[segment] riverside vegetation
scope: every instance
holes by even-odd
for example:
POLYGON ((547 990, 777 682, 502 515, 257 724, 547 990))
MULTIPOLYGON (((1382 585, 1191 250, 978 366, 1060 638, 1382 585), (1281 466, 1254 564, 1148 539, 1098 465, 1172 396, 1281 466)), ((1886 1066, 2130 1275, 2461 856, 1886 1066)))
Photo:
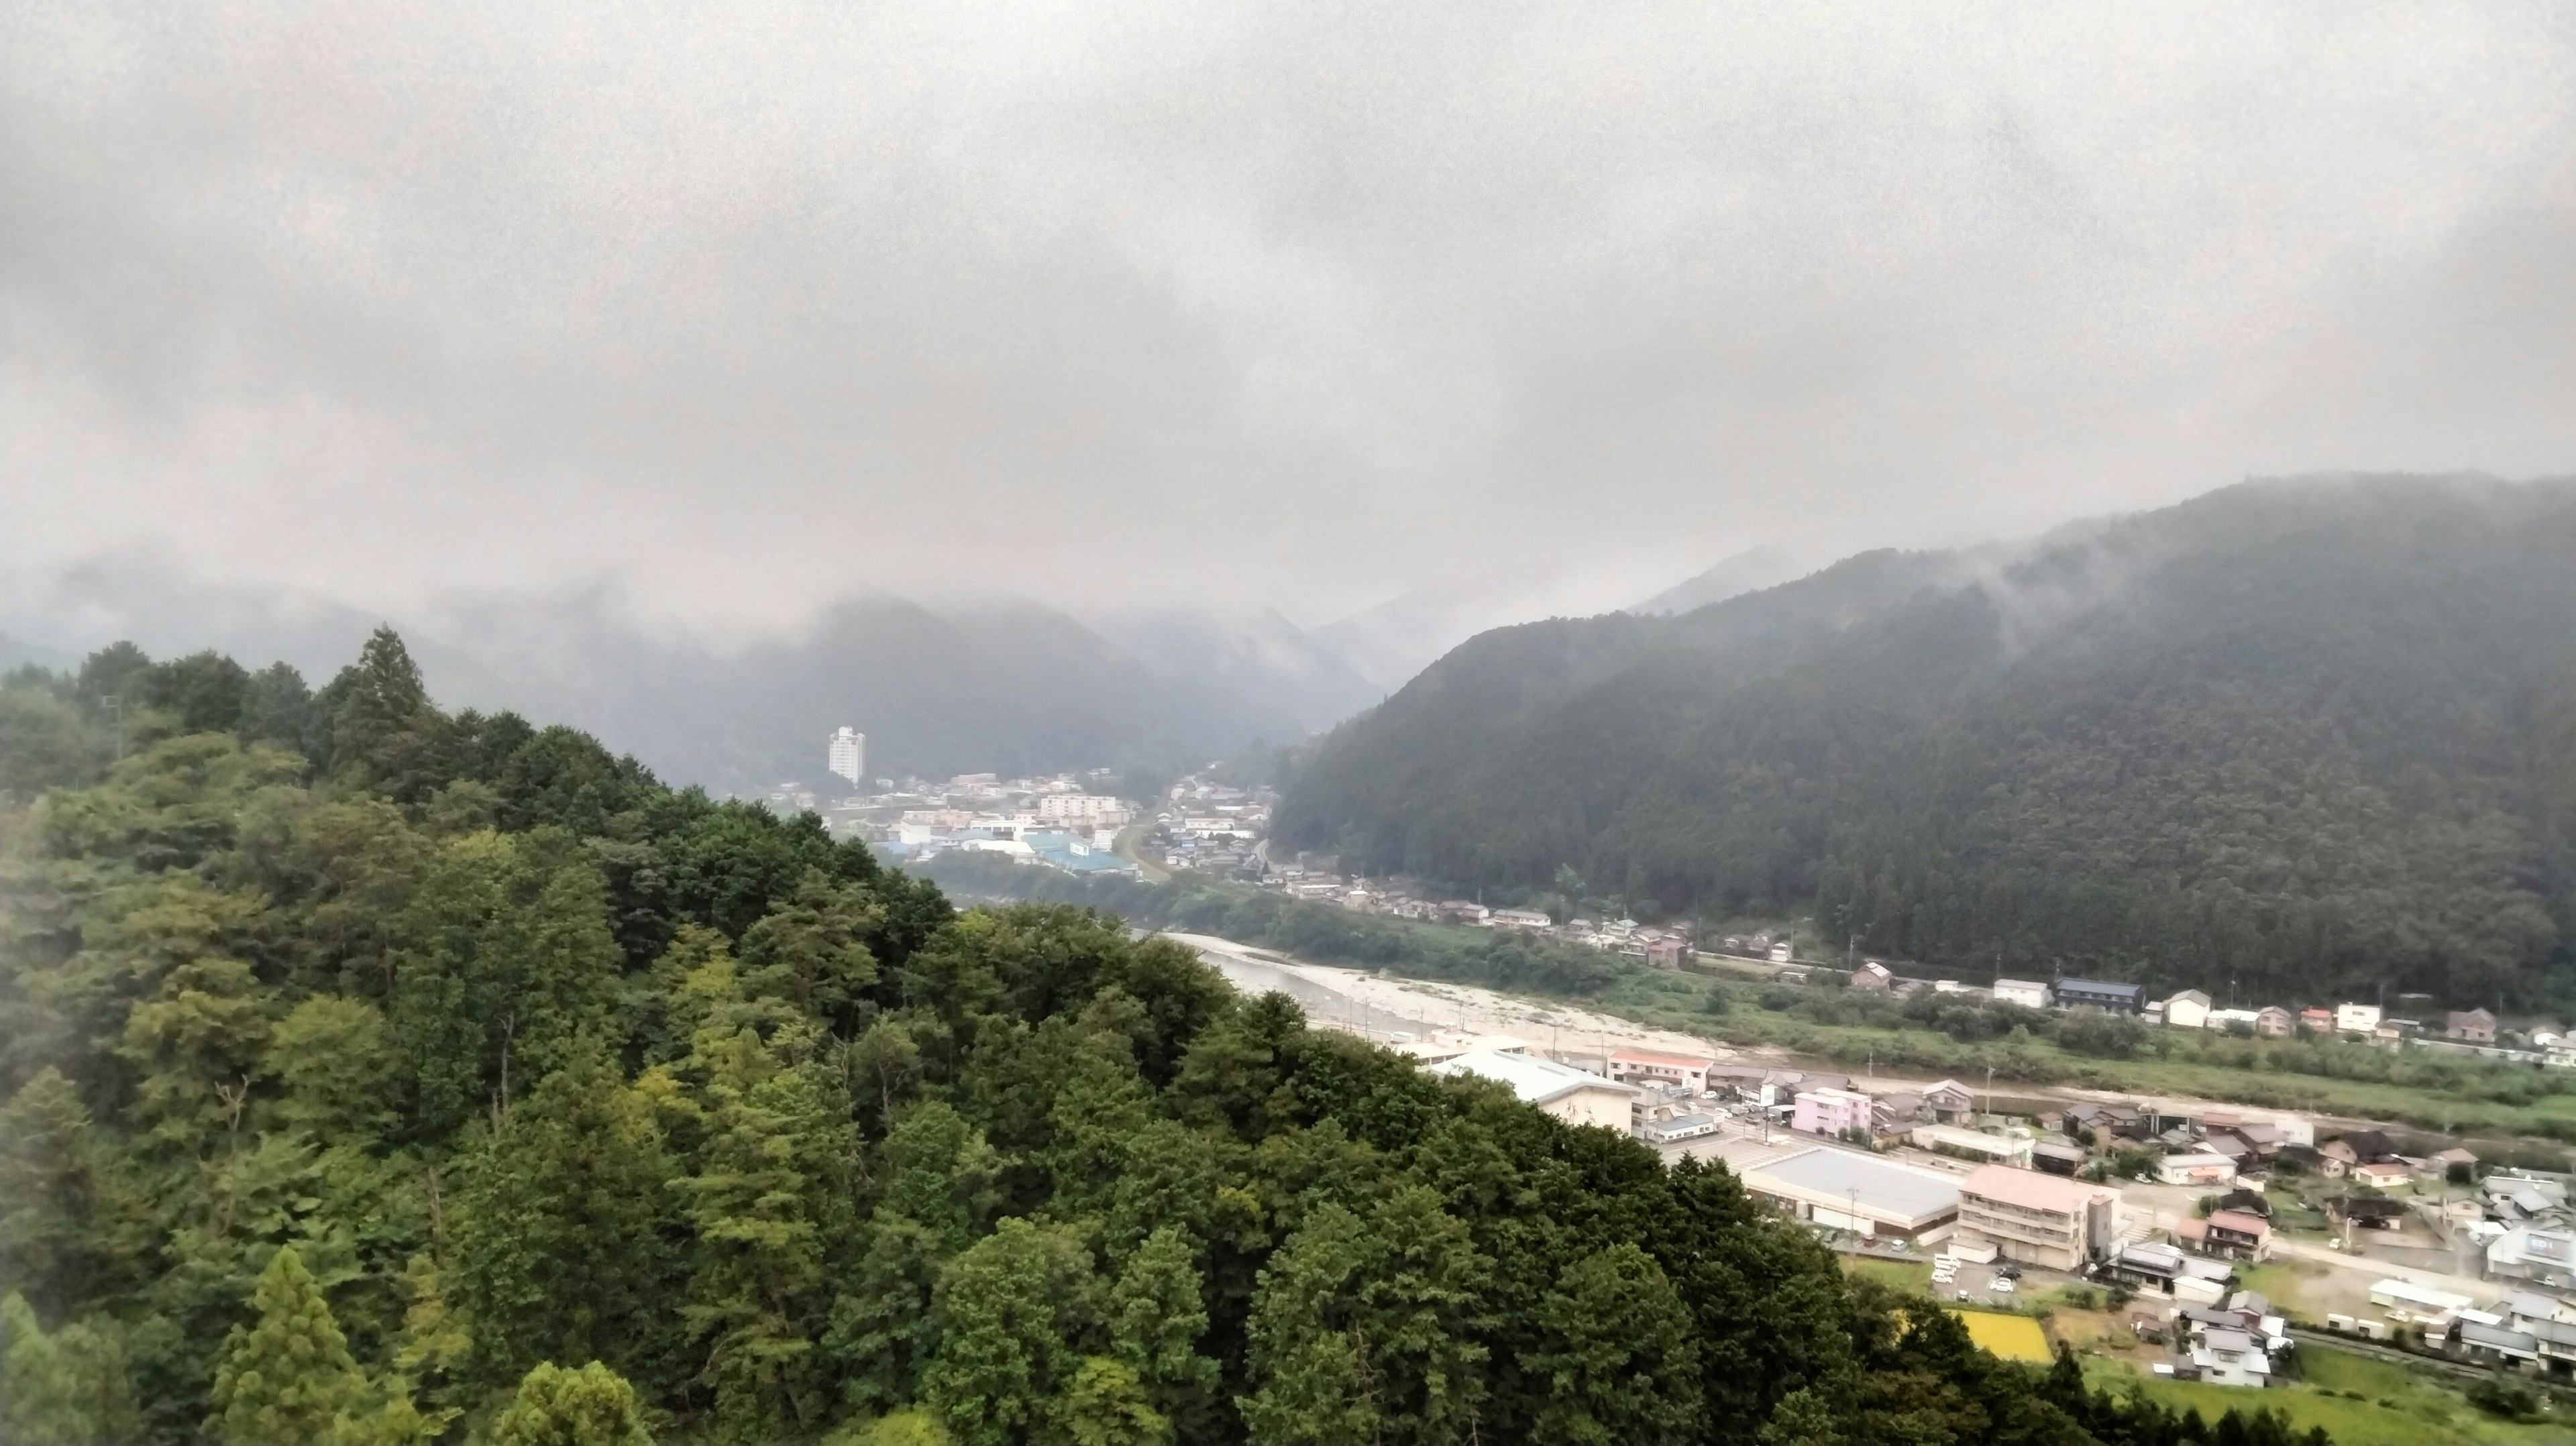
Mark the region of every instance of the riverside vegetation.
MULTIPOLYGON (((2576 1073, 2427 1050, 2394 1050, 2311 1035, 2276 1040, 2158 1028, 2092 1011, 2031 1011, 1974 994, 1924 994, 1902 999, 1828 986, 1787 986, 1653 969, 1582 947, 1487 930, 1379 918, 1217 879, 1183 874, 1166 883, 1067 875, 990 856, 951 853, 926 863, 925 874, 966 897, 1062 902, 1111 911, 1144 925, 1212 934, 1322 962, 1582 1003, 1589 1008, 1738 1045, 1768 1045, 1847 1065, 1981 1079, 1990 1068, 1998 1081, 2165 1093, 2366 1118, 2494 1140, 2576 1141, 2576 1073)), ((2556 1169, 2564 1152, 2535 1144, 2531 1163, 2556 1169)))
POLYGON ((2293 1438, 2277 1416, 2197 1417, 1982 1354, 1952 1316, 1844 1277, 1814 1238, 1754 1207, 1723 1168, 1667 1168, 1633 1140, 1564 1126, 1487 1084, 1429 1079, 1395 1056, 1306 1024, 1284 997, 1240 998, 1186 950, 1067 906, 968 911, 799 819, 669 789, 577 733, 433 708, 397 638, 379 633, 356 665, 313 694, 288 672, 111 650, 71 677, 19 673, 0 692, 7 934, 0 936, 0 1435, 13 1442, 427 1443, 1202 1442, 2282 1443, 2293 1438))

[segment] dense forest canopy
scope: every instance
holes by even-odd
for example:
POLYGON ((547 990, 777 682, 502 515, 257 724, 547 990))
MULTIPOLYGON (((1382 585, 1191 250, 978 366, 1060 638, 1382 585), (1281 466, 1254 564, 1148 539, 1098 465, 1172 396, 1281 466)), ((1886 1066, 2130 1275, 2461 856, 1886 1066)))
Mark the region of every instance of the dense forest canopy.
POLYGON ((319 693, 286 672, 108 649, 68 676, 22 671, 0 690, 6 912, 0 971, 0 1431, 11 1442, 536 1443, 1402 1443, 2283 1442, 2277 1417, 2205 1423, 2086 1391, 2071 1357, 2040 1373, 1977 1352, 1952 1316, 1847 1281, 1814 1238, 1757 1210, 1722 1168, 1671 1169, 1626 1137, 1568 1128, 1485 1084, 1429 1079, 1392 1054, 1307 1025, 1285 998, 1241 999, 1190 952, 1083 909, 1034 906, 966 914, 818 825, 667 788, 577 733, 436 710, 388 632, 319 693))
POLYGON ((1534 624, 1480 635, 1323 743, 1278 811, 1281 845, 1338 849, 1346 866, 1475 885, 1580 888, 1647 913, 1752 913, 1812 920, 1809 935, 1960 971, 2099 974, 2177 986, 2226 983, 2289 1000, 2422 989, 2461 1006, 2561 997, 2576 891, 2576 484, 2393 478, 2245 484, 2160 512, 2070 529, 2018 550, 1858 556, 1801 581, 1670 618, 1620 615, 1534 624))

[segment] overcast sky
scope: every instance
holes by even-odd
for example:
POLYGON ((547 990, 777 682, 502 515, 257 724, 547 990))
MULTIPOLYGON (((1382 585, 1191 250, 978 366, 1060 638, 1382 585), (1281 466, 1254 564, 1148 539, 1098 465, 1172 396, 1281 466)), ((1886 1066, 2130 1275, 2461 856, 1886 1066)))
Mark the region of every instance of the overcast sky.
POLYGON ((398 610, 446 591, 615 585, 650 614, 713 629, 791 621, 831 596, 871 587, 939 597, 978 587, 1048 598, 1272 602, 1316 622, 1423 584, 1576 573, 1620 603, 1745 546, 1955 542, 2181 498, 2246 475, 2344 468, 2576 473, 2576 11, 2564 5, 1574 5, 877 4, 535 7, 525 2, 300 7, 12 0, 0 29, 0 565, 21 581, 101 551, 398 610))

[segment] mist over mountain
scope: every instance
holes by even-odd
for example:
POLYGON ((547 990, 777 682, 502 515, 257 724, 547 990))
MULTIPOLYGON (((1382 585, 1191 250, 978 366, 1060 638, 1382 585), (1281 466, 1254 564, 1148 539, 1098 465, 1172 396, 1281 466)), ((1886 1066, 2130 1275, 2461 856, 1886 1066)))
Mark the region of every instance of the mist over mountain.
POLYGON ((1813 931, 1943 968, 2083 973, 2288 992, 2418 988, 2463 1003, 2559 992, 2576 898, 2576 483, 2339 477, 2243 485, 2164 510, 2076 525, 2023 545, 1856 556, 1800 580, 1672 617, 1616 615, 1532 624, 1481 634, 1325 741, 1277 815, 1283 844, 1339 848, 1348 864, 1446 881, 1614 900, 1639 910, 1810 916, 1813 931))
POLYGON ((1746 593, 1766 588, 1791 580, 1807 570, 1782 549, 1764 545, 1735 554, 1705 570, 1630 607, 1628 611, 1649 615, 1684 613, 1746 593))
MULTIPOLYGON (((1016 600, 937 609, 879 594, 844 600, 798 631, 726 648, 640 626, 603 591, 548 599, 467 599, 420 617, 394 619, 443 705, 562 719, 643 760, 665 778, 734 793, 823 776, 823 738, 844 723, 868 733, 870 773, 1028 772, 1087 766, 1164 766, 1200 762, 1261 742, 1292 743, 1384 695, 1331 652, 1276 613, 1241 616, 1172 611, 1125 620, 1115 639, 1059 610, 1016 600)), ((352 654, 380 618, 324 600, 196 582, 138 559, 102 561, 64 575, 49 592, 13 606, 12 621, 45 641, 6 643, 10 661, 59 666, 122 636, 165 658, 211 647, 252 659, 284 658, 318 682, 352 654)))

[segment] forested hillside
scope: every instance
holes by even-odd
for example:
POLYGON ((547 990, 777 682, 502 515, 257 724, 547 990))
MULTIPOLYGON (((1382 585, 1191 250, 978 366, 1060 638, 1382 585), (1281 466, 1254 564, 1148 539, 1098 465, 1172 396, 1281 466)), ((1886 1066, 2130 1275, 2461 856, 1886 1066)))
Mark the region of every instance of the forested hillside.
POLYGON ((2204 1424, 2084 1391, 2070 1357, 2045 1374, 1983 1356, 1949 1314, 1847 1283, 1820 1244, 1756 1211, 1722 1169, 1666 1169, 1632 1140, 1567 1128, 1489 1086, 1429 1079, 1393 1055, 1306 1026, 1285 999, 1241 1000, 1188 952, 1070 908, 967 913, 798 820, 672 791, 577 733, 435 710, 396 638, 380 633, 357 665, 314 694, 290 673, 104 653, 71 677, 19 673, 0 692, 6 820, 0 1062, 0 1437, 13 1442, 734 1443, 1585 1442, 2282 1442, 2276 1418, 2204 1424))
POLYGON ((2101 974, 2162 984, 2240 987, 2287 1000, 2422 989, 2459 1005, 2560 998, 2576 890, 2576 486, 2471 480, 2344 479, 2243 485, 2156 513, 2070 529, 2023 548, 1858 556, 1801 581, 1670 618, 1615 616, 1534 624, 1479 636, 1325 741, 1278 812, 1282 845, 1338 848, 1346 866, 1478 885, 1601 895, 1646 914, 1739 912, 1810 918, 1809 935, 1961 971, 2101 974))

